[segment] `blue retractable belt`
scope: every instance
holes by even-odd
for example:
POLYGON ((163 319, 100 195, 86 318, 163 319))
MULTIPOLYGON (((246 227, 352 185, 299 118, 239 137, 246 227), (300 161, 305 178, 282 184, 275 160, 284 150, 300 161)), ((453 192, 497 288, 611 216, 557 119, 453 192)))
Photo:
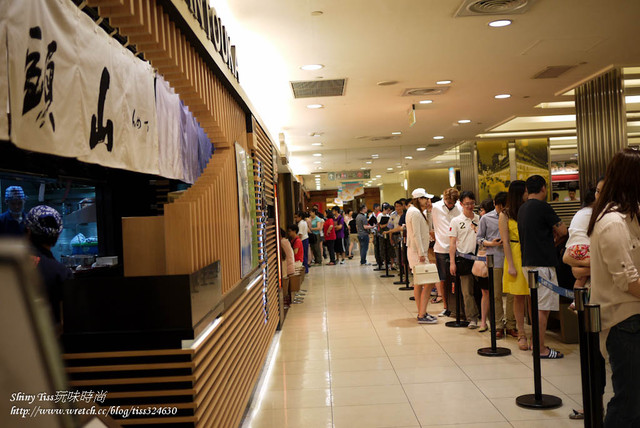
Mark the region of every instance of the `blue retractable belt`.
POLYGON ((538 284, 543 286, 551 290, 555 293, 568 298, 574 299, 574 291, 563 288, 545 279, 538 275, 538 284))
POLYGON ((469 254, 462 253, 456 252, 456 256, 466 259, 476 261, 482 261, 486 262, 486 256, 477 256, 469 254))

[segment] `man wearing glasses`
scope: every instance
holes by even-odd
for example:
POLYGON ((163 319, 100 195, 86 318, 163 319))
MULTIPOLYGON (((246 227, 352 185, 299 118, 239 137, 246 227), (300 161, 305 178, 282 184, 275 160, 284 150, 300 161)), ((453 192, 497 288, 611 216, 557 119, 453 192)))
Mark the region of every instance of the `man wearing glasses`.
POLYGON ((451 294, 451 280, 449 272, 450 261, 449 258, 449 237, 448 235, 451 221, 462 212, 460 205, 458 202, 459 194, 458 190, 454 188, 448 188, 443 193, 443 199, 433 204, 432 213, 434 228, 431 232, 432 237, 435 241, 434 251, 436 256, 436 262, 440 281, 436 284, 438 296, 444 298, 444 310, 438 316, 442 317, 452 315, 451 310, 456 311, 455 304, 455 299, 450 298, 451 294), (447 285, 445 294, 445 280, 447 285))

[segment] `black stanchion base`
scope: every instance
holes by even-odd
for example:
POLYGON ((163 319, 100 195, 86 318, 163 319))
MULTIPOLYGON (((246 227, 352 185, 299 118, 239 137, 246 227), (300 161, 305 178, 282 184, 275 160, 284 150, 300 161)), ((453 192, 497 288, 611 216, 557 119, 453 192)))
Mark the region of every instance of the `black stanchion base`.
POLYGON ((499 347, 497 347, 494 351, 491 347, 487 347, 485 348, 481 348, 477 350, 478 355, 488 357, 501 357, 511 355, 511 350, 507 348, 499 347))
POLYGON ((380 275, 381 278, 386 278, 395 277, 395 275, 391 274, 383 274, 385 275, 380 275))
POLYGON ((469 322, 460 320, 462 321, 450 321, 445 323, 446 328, 447 327, 454 328, 464 328, 468 327, 469 323, 469 322))
POLYGON ((397 285, 405 284, 405 281, 399 280, 401 281, 396 281, 392 284, 397 285))
MULTIPOLYGON (((404 287, 399 287, 398 290, 403 291, 412 291, 413 289, 413 287, 412 287, 402 286, 404 287)), ((397 284, 397 282, 394 282, 394 284, 397 284)), ((404 284, 404 282, 400 282, 403 284, 404 284)))
POLYGON ((556 408, 562 406, 562 399, 558 397, 550 395, 545 394, 541 394, 541 400, 536 400, 535 394, 526 394, 516 398, 516 404, 521 407, 525 408, 534 409, 549 409, 556 408))
POLYGON ((385 271, 385 269, 383 268, 374 268, 373 271, 385 271))

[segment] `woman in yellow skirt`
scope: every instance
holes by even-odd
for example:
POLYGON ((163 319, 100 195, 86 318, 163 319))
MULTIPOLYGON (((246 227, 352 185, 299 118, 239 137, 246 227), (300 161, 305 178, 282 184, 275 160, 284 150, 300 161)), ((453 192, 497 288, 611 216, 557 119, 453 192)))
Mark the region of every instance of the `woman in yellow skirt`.
POLYGON ((514 314, 519 335, 518 340, 519 350, 529 350, 524 327, 524 314, 525 296, 529 295, 528 284, 522 270, 521 248, 517 224, 518 211, 528 196, 524 181, 516 180, 511 183, 509 187, 506 207, 499 216, 499 229, 505 256, 503 274, 503 292, 514 296, 514 314))

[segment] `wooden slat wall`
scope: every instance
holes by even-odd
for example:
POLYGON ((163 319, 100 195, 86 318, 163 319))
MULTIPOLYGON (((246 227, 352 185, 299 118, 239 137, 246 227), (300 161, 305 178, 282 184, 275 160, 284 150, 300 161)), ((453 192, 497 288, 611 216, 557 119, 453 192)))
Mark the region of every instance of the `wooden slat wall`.
POLYGON ((178 93, 215 145, 216 151, 204 172, 197 182, 178 199, 164 206, 165 254, 168 275, 190 273, 216 260, 221 262, 223 294, 233 288, 241 280, 239 237, 238 200, 234 141, 249 149, 261 174, 256 183, 256 196, 260 202, 258 216, 266 236, 262 246, 261 264, 266 275, 267 314, 263 305, 264 283, 245 291, 223 314, 211 335, 196 350, 171 350, 114 352, 64 355, 72 387, 95 390, 99 387, 109 391, 107 405, 142 406, 148 403, 179 407, 179 415, 121 419, 122 424, 153 424, 180 423, 188 426, 229 428, 239 425, 279 321, 278 286, 277 235, 275 225, 267 222, 267 205, 274 205, 274 182, 273 147, 266 134, 254 121, 255 134, 248 138, 244 112, 161 7, 153 0, 88 0, 88 5, 98 7, 99 14, 105 18, 135 45, 178 93))

